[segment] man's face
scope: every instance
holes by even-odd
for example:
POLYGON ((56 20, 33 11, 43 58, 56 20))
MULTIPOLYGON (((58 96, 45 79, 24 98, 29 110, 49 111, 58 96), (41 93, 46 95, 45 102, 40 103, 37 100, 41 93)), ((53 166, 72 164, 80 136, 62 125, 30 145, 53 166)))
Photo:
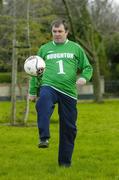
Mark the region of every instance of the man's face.
POLYGON ((53 39, 55 43, 61 43, 65 42, 66 38, 67 40, 68 31, 66 31, 63 24, 60 24, 62 25, 58 25, 60 26, 58 27, 53 26, 52 29, 52 33, 53 39))

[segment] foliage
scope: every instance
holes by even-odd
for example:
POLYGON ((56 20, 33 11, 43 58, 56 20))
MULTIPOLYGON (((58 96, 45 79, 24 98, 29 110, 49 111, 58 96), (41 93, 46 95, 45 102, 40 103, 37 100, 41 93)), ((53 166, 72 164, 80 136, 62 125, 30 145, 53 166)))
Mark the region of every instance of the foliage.
POLYGON ((111 34, 110 37, 106 37, 105 39, 105 43, 107 55, 110 66, 111 76, 112 79, 118 79, 119 77, 119 33, 113 33, 115 34, 111 34))
POLYGON ((110 58, 112 64, 115 63, 119 63, 119 33, 113 33, 115 34, 111 34, 109 39, 109 37, 107 37, 107 42, 106 40, 107 45, 106 43, 107 47, 107 52, 108 58, 110 58))
MULTIPOLYGON (((30 37, 30 43, 31 47, 29 47, 28 42, 28 21, 27 17, 28 5, 28 1, 21 0, 17 0, 15 5, 16 9, 16 20, 15 18, 16 24, 16 44, 18 63, 18 69, 19 71, 23 71, 23 63, 26 58, 31 54, 36 54, 39 47, 41 45, 48 41, 51 37, 48 27, 50 23, 55 17, 56 16, 52 14, 53 9, 52 7, 51 0, 44 0, 46 1, 40 0, 31 0, 30 2, 29 15, 30 37), (22 12, 21 14, 21 10, 22 8, 22 12)), ((12 47, 13 31, 13 25, 14 21, 13 16, 13 7, 11 3, 13 2, 9 1, 8 4, 4 5, 1 9, 0 24, 1 24, 0 39, 0 71, 11 71, 12 47)))
POLYGON ((119 33, 118 35, 119 27, 119 15, 118 11, 119 7, 114 4, 114 1, 105 0, 103 1, 96 0, 94 1, 89 1, 89 10, 91 17, 93 25, 93 26, 101 36, 103 43, 102 50, 99 56, 100 62, 100 71, 105 77, 106 78, 117 79, 118 77, 118 75, 115 70, 117 69, 116 66, 118 66, 118 49, 119 51, 118 45, 119 33), (117 53, 117 57, 116 55, 115 53, 117 53), (103 57, 102 55, 103 52, 103 57), (101 59, 100 57, 101 54, 101 59), (116 46, 116 50, 115 48, 116 46))
MULTIPOLYGON (((113 70, 110 71, 110 62, 118 61, 118 53, 116 57, 115 51, 118 52, 118 46, 113 45, 116 41, 116 37, 113 42, 108 40, 108 46, 103 42, 105 37, 109 39, 111 33, 112 40, 114 37, 116 32, 118 32, 119 22, 118 17, 118 13, 116 13, 117 7, 113 8, 109 1, 110 0, 99 1, 97 0, 93 1, 83 0, 73 0, 75 1, 67 0, 73 22, 73 26, 75 30, 75 35, 85 42, 89 48, 90 47, 92 50, 92 32, 93 34, 93 42, 95 46, 95 50, 98 51, 98 56, 100 64, 100 72, 105 78, 109 78, 113 76, 113 70), (108 60, 106 59, 108 55, 108 60), (115 46, 117 49, 114 49, 115 46)), ((51 39, 50 29, 50 25, 51 21, 57 18, 66 18, 68 21, 68 17, 62 0, 57 1, 57 0, 51 1, 53 0, 32 0, 28 1, 21 0, 17 0, 15 5, 16 7, 16 40, 17 40, 16 44, 18 63, 18 70, 23 72, 23 64, 25 59, 31 54, 36 54, 39 47, 51 39), (28 22, 30 29, 30 46, 29 48, 28 35, 28 22), (28 2, 30 2, 29 10, 28 7, 28 2), (29 12, 29 20, 28 17, 28 10, 29 12)), ((13 21, 14 23, 13 14, 13 1, 8 1, 6 0, 7 4, 3 5, 1 0, 0 9, 0 22, 1 26, 0 35, 0 71, 4 72, 5 71, 11 71, 11 64, 12 54, 13 46, 12 48, 13 30, 13 21)), ((74 37, 70 33, 70 38, 74 41, 74 37)), ((118 78, 117 72, 113 78, 118 78)), ((117 64, 113 64, 115 71, 117 64)))
POLYGON ((114 5, 115 1, 105 0, 101 1, 97 0, 93 1, 89 1, 89 10, 91 15, 92 21, 95 27, 99 32, 105 36, 110 36, 111 33, 118 32, 119 28, 119 16, 118 12, 119 6, 118 4, 114 5))
POLYGON ((11 25, 12 21, 12 17, 11 17, 7 15, 3 16, 0 16, 0 22, 1 26, 0 35, 0 71, 10 71, 11 67, 11 62, 12 48, 11 44, 12 40, 12 29, 11 25))
MULTIPOLYGON (((118 179, 119 175, 119 137, 118 128, 119 124, 118 120, 119 114, 119 101, 108 101, 103 104, 85 103, 79 103, 78 106, 79 113, 77 123, 78 130, 72 162, 72 166, 70 169, 58 167, 57 163, 58 151, 58 130, 59 128, 57 119, 58 119, 57 107, 51 119, 51 124, 50 129, 51 133, 50 146, 48 149, 37 149, 38 135, 36 125, 32 127, 30 125, 26 127, 20 127, 0 125, 0 140, 1 144, 0 153, 0 180, 10 179, 14 180, 23 179, 33 179, 37 180, 43 177, 44 180, 61 180, 65 180, 72 179, 70 180, 89 179, 118 179)), ((9 109, 10 103, 6 102, 0 104, 0 122, 2 116, 2 121, 6 124, 5 118, 5 114, 7 115, 9 109)), ((36 123, 36 117, 34 112, 33 105, 31 111, 29 119, 36 123)))
POLYGON ((9 73, 0 73, 0 83, 10 83, 11 81, 11 74, 9 73))
MULTIPOLYGON (((11 83, 11 72, 0 72, 0 83, 11 83)), ((26 83, 28 81, 29 77, 25 72, 19 72, 17 75, 17 80, 18 84, 22 84, 21 85, 26 83)))
POLYGON ((117 77, 119 80, 119 64, 118 64, 115 69, 116 71, 117 77))

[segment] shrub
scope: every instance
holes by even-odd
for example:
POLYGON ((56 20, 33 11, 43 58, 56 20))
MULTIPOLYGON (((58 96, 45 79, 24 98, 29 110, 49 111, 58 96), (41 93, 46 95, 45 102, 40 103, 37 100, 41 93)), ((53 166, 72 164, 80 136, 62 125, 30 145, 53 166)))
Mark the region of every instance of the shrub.
MULTIPOLYGON (((12 77, 12 73, 10 72, 1 72, 0 75, 0 83, 11 83, 12 77)), ((29 76, 24 72, 18 72, 17 77, 17 83, 23 84, 24 83, 28 82, 29 76)))
POLYGON ((0 83, 11 83, 11 73, 9 72, 5 73, 7 72, 3 73, 0 73, 0 83))

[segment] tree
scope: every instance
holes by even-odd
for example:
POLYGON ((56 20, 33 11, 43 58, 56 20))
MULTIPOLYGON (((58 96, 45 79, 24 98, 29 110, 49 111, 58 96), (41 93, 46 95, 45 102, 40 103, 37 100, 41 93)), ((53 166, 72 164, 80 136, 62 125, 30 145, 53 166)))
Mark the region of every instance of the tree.
MULTIPOLYGON (((66 9, 67 15, 69 19, 70 24, 74 39, 78 41, 83 47, 87 52, 89 59, 93 61, 94 72, 93 81, 94 89, 95 101, 98 102, 102 102, 102 97, 100 77, 99 62, 98 56, 96 50, 95 43, 95 39, 93 35, 94 32, 92 31, 93 27, 91 25, 91 29, 90 33, 85 30, 84 26, 86 27, 90 23, 91 23, 89 14, 86 8, 86 1, 82 3, 82 9, 80 7, 80 14, 77 15, 82 15, 84 21, 81 20, 79 24, 79 26, 81 30, 79 30, 79 33, 82 32, 82 35, 85 40, 89 40, 90 38, 90 42, 88 48, 85 41, 78 38, 77 39, 78 33, 74 30, 73 19, 73 15, 71 15, 70 6, 69 8, 69 3, 67 3, 67 0, 62 0, 66 9), (82 27, 82 22, 85 25, 83 26, 82 27), (81 10, 83 9, 83 11, 81 10), (89 54, 90 52, 90 56, 89 54)), ((76 4, 77 6, 78 8, 78 4, 76 4)), ((79 16, 78 18, 80 18, 79 16)), ((95 33, 96 35, 96 32, 95 33)))
POLYGON ((114 5, 114 4, 113 0, 109 1, 111 0, 104 0, 102 1, 97 0, 93 1, 88 1, 90 2, 89 5, 90 12, 93 24, 94 24, 96 30, 97 29, 101 34, 106 36, 119 31, 119 5, 114 5))
MULTIPOLYGON (((30 13, 29 15, 30 10, 29 12, 30 8, 30 0, 28 0, 27 3, 27 38, 28 42, 26 43, 28 43, 29 51, 29 57, 31 54, 31 50, 30 35, 30 23, 29 25, 30 19, 30 15, 29 17, 30 13)), ((26 99, 25 114, 24 119, 24 123, 25 125, 28 119, 29 111, 29 100, 28 91, 27 94, 26 99)), ((29 82, 27 82, 27 89, 29 89, 29 82)))
POLYGON ((12 80, 11 95, 11 101, 12 107, 11 114, 12 112, 11 119, 11 124, 15 125, 16 121, 16 93, 17 77, 17 61, 16 50, 16 46, 15 48, 16 44, 16 0, 14 0, 13 3, 13 8, 14 6, 13 11, 13 44, 12 59, 12 80))
POLYGON ((100 71, 102 72, 105 77, 105 79, 117 79, 118 77, 118 70, 117 72, 118 67, 117 67, 119 62, 118 60, 119 54, 119 50, 118 52, 119 46, 118 48, 119 30, 119 12, 118 14, 119 9, 119 5, 115 5, 113 0, 111 1, 107 0, 101 1, 96 0, 94 1, 90 1, 90 12, 93 24, 97 32, 98 32, 102 35, 101 36, 103 42, 102 45, 101 49, 102 48, 99 58, 100 67, 100 71), (100 55, 103 54, 103 57, 100 55), (107 59, 104 57, 107 56, 107 59), (105 49, 105 53, 104 51, 105 49), (103 58, 103 62, 102 60, 103 58))
POLYGON ((111 77, 110 78, 114 80, 118 80, 119 76, 119 33, 114 33, 114 34, 110 36, 105 38, 105 44, 107 53, 108 61, 110 69, 111 75, 110 75, 111 77))

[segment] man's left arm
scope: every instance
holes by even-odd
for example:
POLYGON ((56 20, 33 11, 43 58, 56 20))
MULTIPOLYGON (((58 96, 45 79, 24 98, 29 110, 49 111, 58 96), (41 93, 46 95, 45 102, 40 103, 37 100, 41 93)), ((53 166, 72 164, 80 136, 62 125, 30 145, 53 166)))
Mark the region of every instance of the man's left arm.
POLYGON ((80 77, 78 79, 76 83, 76 84, 80 86, 81 85, 87 84, 85 83, 88 82, 91 78, 93 73, 93 69, 91 64, 90 64, 88 59, 84 51, 82 49, 80 52, 80 56, 79 59, 80 57, 80 62, 78 68, 81 69, 80 77))

